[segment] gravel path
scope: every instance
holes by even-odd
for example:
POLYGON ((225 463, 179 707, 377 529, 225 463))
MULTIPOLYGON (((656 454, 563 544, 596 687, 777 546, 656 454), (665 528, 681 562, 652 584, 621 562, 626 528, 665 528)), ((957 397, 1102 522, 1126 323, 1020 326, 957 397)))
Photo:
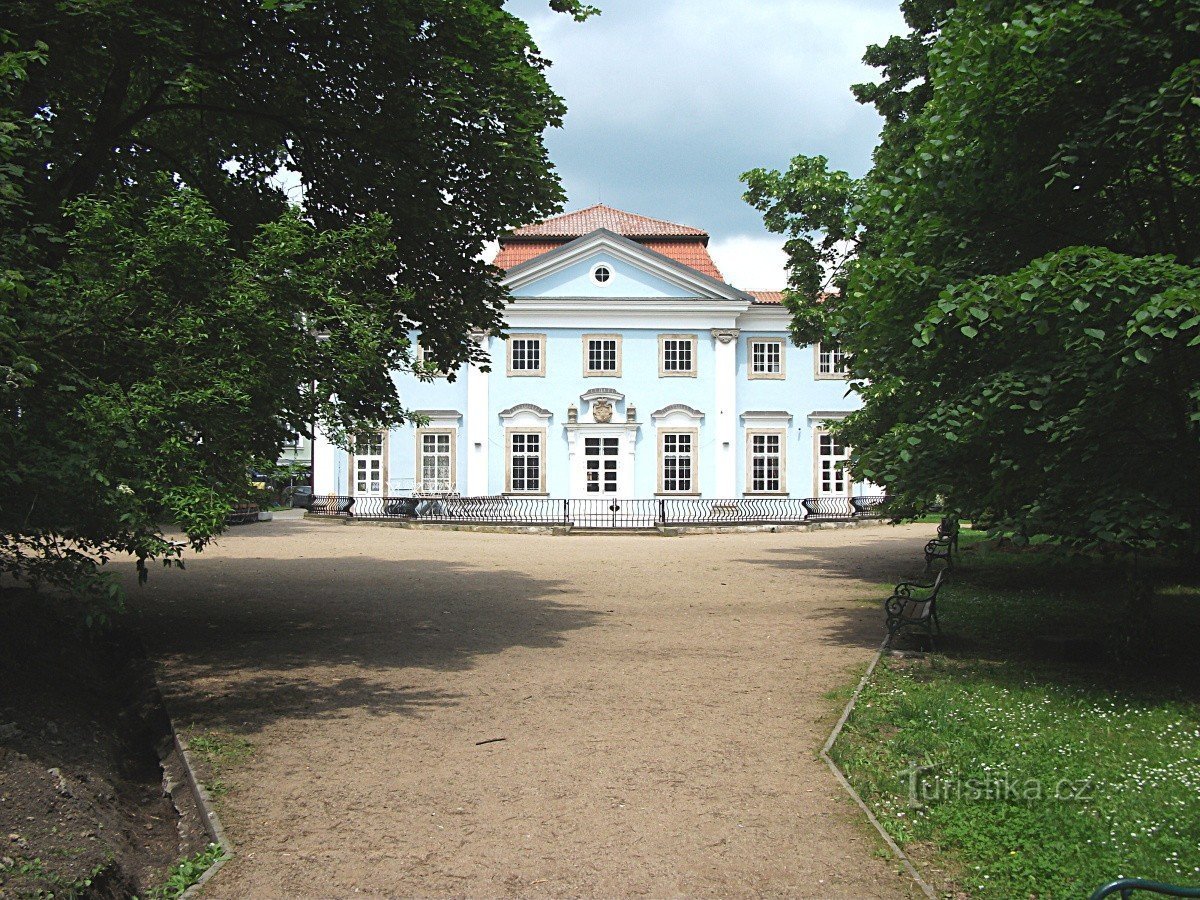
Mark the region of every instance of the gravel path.
POLYGON ((914 570, 928 526, 669 538, 630 536, 560 537, 427 531, 280 519, 235 529, 181 572, 152 572, 149 586, 134 592, 173 712, 180 723, 246 735, 257 749, 249 762, 231 774, 221 813, 240 854, 213 879, 204 896, 227 898, 387 896, 706 896, 903 897, 914 895, 815 754, 837 714, 827 692, 846 685, 871 656, 881 636, 881 620, 878 585, 914 570))

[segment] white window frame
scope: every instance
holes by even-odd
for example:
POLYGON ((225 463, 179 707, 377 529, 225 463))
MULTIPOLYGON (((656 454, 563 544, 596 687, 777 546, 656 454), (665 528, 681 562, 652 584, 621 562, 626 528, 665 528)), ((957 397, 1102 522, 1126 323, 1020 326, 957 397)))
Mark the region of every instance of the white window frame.
MULTIPOLYGON (((547 357, 546 359, 547 339, 545 334, 515 333, 509 335, 507 343, 507 374, 512 377, 544 377, 546 373, 547 357), (515 365, 516 359, 516 345, 518 341, 530 343, 537 347, 538 359, 538 366, 530 368, 519 368, 515 365)), ((528 355, 528 345, 524 351, 528 355)))
MULTIPOLYGON (((376 497, 374 496, 386 497, 388 484, 388 433, 384 431, 354 435, 349 462, 349 492, 351 496, 376 497), (359 488, 358 465, 359 460, 368 460, 379 458, 379 477, 380 487, 378 492, 359 488), (363 453, 359 452, 363 445, 361 441, 365 438, 377 438, 379 453, 363 453)), ((367 449, 371 449, 371 445, 367 444, 367 449)), ((365 483, 370 483, 369 476, 365 483)))
MULTIPOLYGON (((698 496, 700 492, 698 486, 699 469, 698 462, 699 429, 694 428, 660 428, 658 432, 658 494, 668 496, 698 496), (668 486, 668 462, 672 459, 677 461, 686 457, 688 466, 687 487, 683 489, 677 485, 673 488, 668 486), (689 445, 686 451, 678 450, 678 438, 687 438, 689 445), (669 439, 675 439, 675 450, 668 450, 669 439)), ((678 467, 675 476, 678 481, 678 467)))
POLYGON ((746 472, 745 493, 755 495, 783 495, 787 493, 787 430, 774 428, 746 429, 746 472), (775 485, 771 486, 765 475, 766 466, 764 461, 764 471, 763 486, 755 487, 755 459, 760 456, 765 460, 773 456, 778 458, 778 472, 775 485), (771 438, 776 438, 778 445, 777 453, 770 453, 768 449, 771 438), (760 437, 765 445, 762 451, 756 453, 755 444, 760 437))
POLYGON ((814 497, 851 497, 854 492, 854 483, 845 465, 849 458, 851 448, 839 442, 826 427, 817 427, 813 429, 814 486, 814 497), (826 467, 825 462, 828 455, 832 465, 828 470, 832 489, 826 491, 826 467), (823 446, 839 447, 844 451, 840 454, 823 454, 823 446), (840 490, 837 486, 840 481, 840 490))
POLYGON ((590 272, 590 278, 593 284, 602 287, 606 287, 611 284, 615 273, 611 264, 606 262, 598 262, 591 267, 590 272), (608 274, 602 279, 598 277, 599 270, 603 270, 608 274))
POLYGON ((622 334, 583 334, 582 339, 583 367, 583 377, 601 377, 620 378, 622 373, 622 334), (593 369, 591 365, 591 343, 600 341, 610 341, 614 342, 615 364, 615 369, 593 369))
MULTIPOLYGON (((505 430, 505 494, 543 496, 548 495, 547 484, 547 429, 532 427, 510 427, 505 430), (535 487, 531 488, 527 483, 518 489, 515 485, 517 480, 514 476, 514 465, 518 455, 514 450, 515 438, 522 438, 525 445, 519 455, 523 457, 535 456, 537 460, 538 481, 535 487), (536 437, 538 441, 538 449, 532 453, 528 450, 527 440, 531 437, 536 437)), ((526 462, 523 481, 528 481, 528 466, 526 462)))
POLYGON ((659 377, 697 377, 697 364, 698 340, 696 334, 659 334, 659 377), (687 352, 689 368, 668 368, 668 352, 674 352, 677 366, 680 350, 679 343, 686 343, 688 347, 687 352), (673 343, 677 345, 669 351, 668 344, 673 343))
POLYGON ((783 339, 759 338, 750 338, 747 345, 748 355, 748 378, 758 380, 781 380, 786 378, 786 350, 783 339), (777 357, 778 366, 775 371, 771 371, 769 358, 772 348, 777 357))
POLYGON ((818 342, 814 347, 815 378, 819 379, 834 380, 846 380, 848 376, 848 371, 845 364, 845 353, 841 350, 840 345, 822 342, 818 342))
POLYGON ((414 482, 418 491, 430 493, 454 493, 457 489, 457 428, 417 428, 415 442, 415 473, 414 482), (425 462, 429 452, 424 444, 427 437, 433 438, 436 442, 438 438, 446 437, 448 446, 444 452, 435 448, 432 454, 436 457, 444 455, 446 459, 447 475, 441 483, 429 484, 425 476, 425 462))

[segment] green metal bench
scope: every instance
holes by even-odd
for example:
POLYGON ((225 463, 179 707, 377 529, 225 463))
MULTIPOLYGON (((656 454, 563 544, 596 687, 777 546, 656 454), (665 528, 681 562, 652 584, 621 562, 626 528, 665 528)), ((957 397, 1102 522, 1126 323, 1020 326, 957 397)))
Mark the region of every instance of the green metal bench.
POLYGON ((1141 891, 1173 897, 1200 898, 1200 887, 1184 887, 1150 880, 1133 878, 1114 881, 1098 889, 1090 896, 1089 900, 1100 900, 1118 893, 1123 900, 1130 900, 1134 891, 1141 891))

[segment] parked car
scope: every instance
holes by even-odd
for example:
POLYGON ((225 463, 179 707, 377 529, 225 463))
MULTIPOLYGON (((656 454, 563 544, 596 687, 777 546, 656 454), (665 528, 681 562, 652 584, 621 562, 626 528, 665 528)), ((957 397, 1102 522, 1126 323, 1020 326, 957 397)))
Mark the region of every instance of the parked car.
POLYGON ((292 508, 310 509, 313 497, 311 486, 301 484, 294 487, 291 498, 291 504, 292 508))

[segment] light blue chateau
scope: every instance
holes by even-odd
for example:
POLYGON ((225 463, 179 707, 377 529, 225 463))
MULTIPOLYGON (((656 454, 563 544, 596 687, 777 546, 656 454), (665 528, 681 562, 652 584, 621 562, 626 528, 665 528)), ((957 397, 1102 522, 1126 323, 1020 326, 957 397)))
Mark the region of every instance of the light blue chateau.
POLYGON ((313 449, 314 491, 318 496, 399 497, 428 494, 570 498, 643 498, 844 497, 879 494, 870 484, 853 484, 841 465, 848 454, 824 428, 856 407, 836 346, 793 346, 787 331, 789 319, 778 292, 745 292, 726 284, 708 254, 706 232, 597 205, 520 229, 502 238, 498 260, 512 298, 506 312, 507 336, 477 336, 490 361, 489 371, 470 365, 449 378, 421 379, 409 372, 393 373, 402 400, 426 422, 360 438, 350 454, 317 435, 313 449))

